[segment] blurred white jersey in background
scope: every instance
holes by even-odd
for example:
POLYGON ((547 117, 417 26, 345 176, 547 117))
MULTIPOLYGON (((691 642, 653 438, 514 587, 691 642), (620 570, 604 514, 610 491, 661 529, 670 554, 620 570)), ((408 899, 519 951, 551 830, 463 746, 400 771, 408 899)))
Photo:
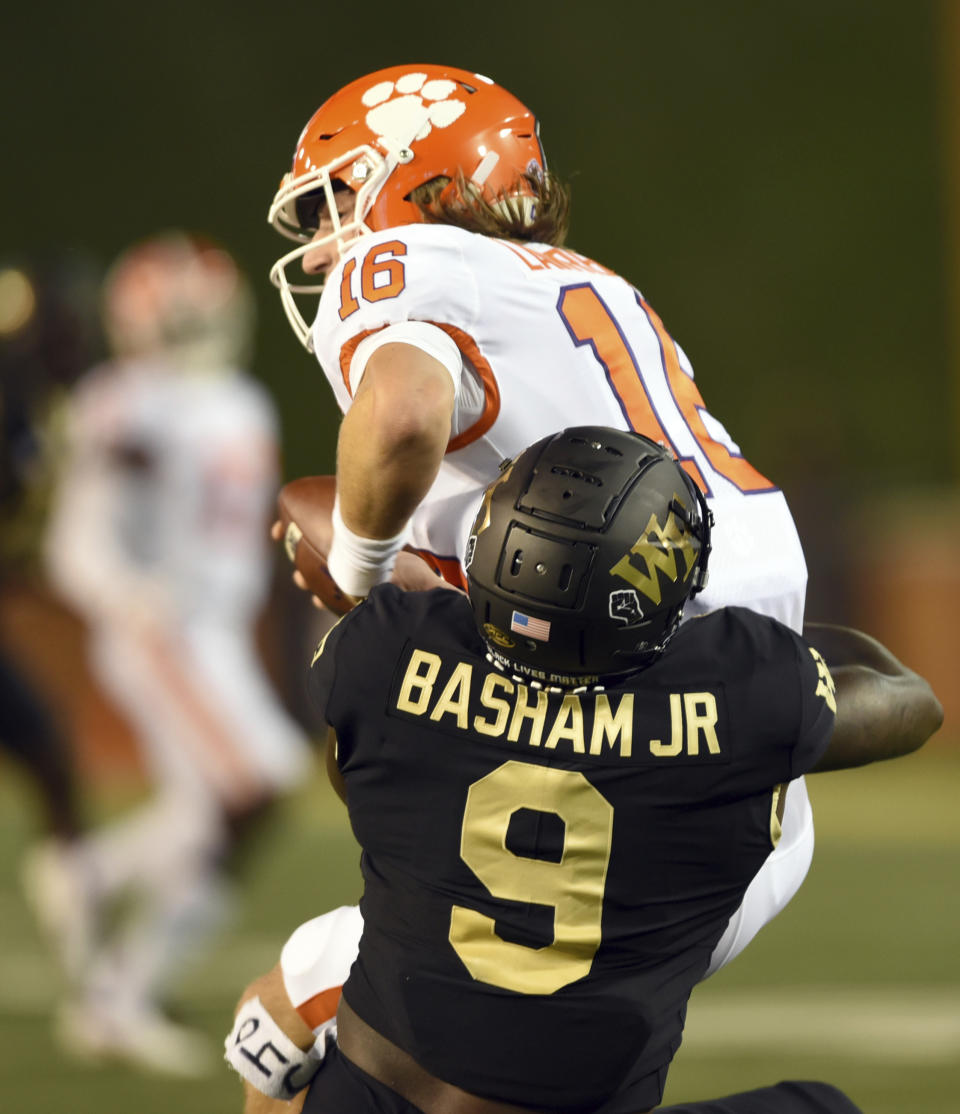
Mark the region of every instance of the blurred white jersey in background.
POLYGON ((118 1056, 153 1069, 188 1075, 214 1070, 216 1057, 201 1035, 169 1021, 162 1007, 172 979, 224 918, 231 853, 265 808, 304 777, 312 764, 308 741, 280 702, 257 651, 256 624, 271 585, 274 556, 268 533, 278 482, 278 419, 267 391, 239 367, 252 323, 249 290, 230 256, 207 242, 174 232, 131 248, 109 272, 104 288, 104 320, 116 357, 83 376, 67 404, 64 451, 45 544, 49 578, 87 626, 89 667, 98 685, 126 720, 140 749, 151 795, 146 803, 79 840, 69 862, 40 847, 27 874, 28 891, 41 919, 61 941, 71 990, 58 1018, 61 1039, 77 1053, 118 1056), (117 924, 100 924, 96 913, 122 897, 130 913, 117 924), (64 898, 84 878, 88 901, 79 910, 64 898))

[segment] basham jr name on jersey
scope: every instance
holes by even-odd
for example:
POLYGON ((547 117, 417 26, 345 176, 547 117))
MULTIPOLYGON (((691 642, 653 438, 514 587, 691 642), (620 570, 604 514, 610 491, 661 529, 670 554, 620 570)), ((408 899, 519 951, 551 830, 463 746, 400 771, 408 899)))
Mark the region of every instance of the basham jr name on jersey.
POLYGON ((555 691, 531 687, 496 671, 486 671, 463 659, 451 665, 435 653, 415 648, 401 659, 391 696, 391 714, 423 723, 508 743, 573 754, 647 761, 669 759, 726 761, 730 758, 723 743, 723 686, 704 691, 671 691, 652 687, 644 692, 594 689, 585 692, 555 691))

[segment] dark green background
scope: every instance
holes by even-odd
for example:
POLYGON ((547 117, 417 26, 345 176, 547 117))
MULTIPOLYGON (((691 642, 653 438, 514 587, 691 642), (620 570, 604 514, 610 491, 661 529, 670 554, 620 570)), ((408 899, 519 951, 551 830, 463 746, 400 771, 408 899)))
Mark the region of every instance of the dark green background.
POLYGON ((954 409, 948 339, 945 158, 941 7, 932 1, 856 0, 460 5, 242 3, 66 4, 21 4, 3 19, 1 244, 9 253, 68 248, 106 262, 130 240, 174 224, 204 231, 228 245, 254 277, 261 307, 256 370, 274 389, 285 420, 287 474, 331 470, 337 415, 321 374, 290 332, 266 273, 285 243, 264 223, 267 207, 303 124, 326 95, 358 75, 396 62, 441 61, 487 73, 519 96, 540 116, 551 166, 573 184, 572 245, 624 273, 642 289, 692 360, 704 398, 755 464, 785 487, 808 548, 820 549, 818 527, 865 493, 952 480, 954 409))

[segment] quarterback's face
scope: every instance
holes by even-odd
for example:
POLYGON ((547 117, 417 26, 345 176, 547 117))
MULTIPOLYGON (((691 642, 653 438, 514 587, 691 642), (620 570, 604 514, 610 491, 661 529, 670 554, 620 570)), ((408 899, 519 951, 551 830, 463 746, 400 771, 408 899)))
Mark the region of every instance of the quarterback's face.
MULTIPOLYGON (((327 276, 339 260, 340 252, 335 235, 336 230, 331 215, 325 208, 319 218, 318 227, 311 241, 318 246, 307 251, 302 258, 302 268, 308 274, 314 275, 321 274, 327 276)), ((343 221, 353 218, 356 196, 351 190, 338 190, 335 195, 339 218, 343 221)))

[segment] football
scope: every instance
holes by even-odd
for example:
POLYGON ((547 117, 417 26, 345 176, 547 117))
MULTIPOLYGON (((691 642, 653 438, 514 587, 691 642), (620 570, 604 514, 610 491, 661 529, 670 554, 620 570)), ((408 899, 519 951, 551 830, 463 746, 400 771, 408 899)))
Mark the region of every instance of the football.
POLYGON ((277 498, 278 520, 282 528, 281 540, 288 558, 303 578, 309 590, 332 612, 341 615, 350 610, 355 601, 341 591, 330 575, 326 562, 332 539, 332 525, 331 520, 336 490, 336 478, 332 475, 300 477, 284 485, 277 498))
MULTIPOLYGON (((282 486, 277 499, 278 526, 273 537, 282 542, 286 555, 302 578, 303 584, 324 606, 337 615, 344 615, 358 602, 340 589, 330 575, 326 559, 333 541, 332 515, 336 491, 336 477, 332 475, 300 477, 282 486)), ((406 590, 425 590, 451 587, 419 552, 406 545, 397 558, 391 581, 406 590)))

